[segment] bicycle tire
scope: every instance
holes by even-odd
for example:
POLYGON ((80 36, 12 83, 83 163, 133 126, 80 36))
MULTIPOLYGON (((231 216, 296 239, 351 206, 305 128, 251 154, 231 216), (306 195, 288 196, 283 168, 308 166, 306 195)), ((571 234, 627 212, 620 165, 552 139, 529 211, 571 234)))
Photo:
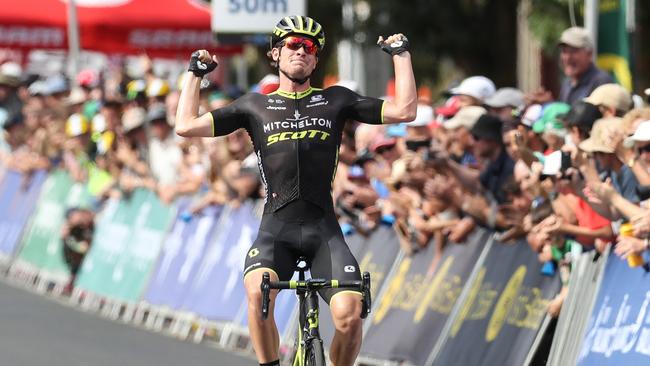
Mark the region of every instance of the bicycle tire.
POLYGON ((322 340, 318 339, 314 339, 306 349, 305 366, 326 366, 325 359, 324 350, 322 340))

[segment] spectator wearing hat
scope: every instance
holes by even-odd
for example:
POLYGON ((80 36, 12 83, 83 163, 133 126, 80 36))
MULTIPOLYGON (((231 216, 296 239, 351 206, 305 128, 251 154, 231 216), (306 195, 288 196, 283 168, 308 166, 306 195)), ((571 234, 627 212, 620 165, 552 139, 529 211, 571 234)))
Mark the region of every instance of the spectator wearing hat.
POLYGON ((145 94, 148 100, 148 105, 151 106, 159 103, 164 104, 166 97, 170 92, 170 87, 168 81, 160 78, 153 78, 146 84, 145 94))
POLYGON ((589 137, 592 128, 595 121, 603 117, 598 107, 584 101, 578 101, 572 105, 568 113, 563 116, 562 119, 568 131, 572 143, 577 146, 581 142, 589 137))
POLYGON ((149 162, 153 176, 159 184, 164 186, 174 184, 177 179, 178 166, 181 162, 182 158, 182 152, 173 133, 173 128, 167 123, 167 114, 165 106, 161 104, 154 104, 150 108, 147 114, 147 122, 149 123, 151 134, 149 141, 149 162))
MULTIPOLYGON (((624 137, 623 126, 620 118, 614 117, 598 119, 594 124, 589 138, 583 141, 579 144, 579 148, 584 151, 593 154, 601 169, 601 175, 610 180, 615 190, 621 194, 626 199, 631 202, 637 204, 640 200, 637 191, 639 183, 629 166, 621 162, 617 157, 615 153, 617 145, 623 141, 624 137)), ((590 179, 592 183, 597 183, 594 179, 590 179)), ((590 175, 586 174, 589 182, 590 175)), ((615 217, 610 214, 609 217, 615 217)))
POLYGON ((580 27, 572 27, 565 30, 562 34, 558 43, 560 51, 560 58, 561 66, 566 77, 561 86, 559 100, 566 103, 571 104, 586 97, 592 93, 598 86, 613 82, 611 76, 607 73, 599 69, 594 65, 593 60, 594 43, 588 30, 580 27))
POLYGON ((434 110, 435 114, 436 122, 441 125, 447 120, 453 117, 460 109, 459 100, 458 96, 452 96, 447 99, 443 105, 435 108, 434 110))
POLYGON ((90 123, 86 117, 79 113, 74 113, 68 117, 65 123, 65 133, 69 140, 65 141, 63 159, 64 166, 74 180, 78 182, 85 182, 87 178, 87 169, 91 159, 89 154, 90 150, 90 123))
POLYGON ((642 186, 650 186, 650 120, 645 120, 640 123, 636 129, 633 135, 629 137, 628 144, 634 146, 634 155, 624 161, 632 170, 642 186))
POLYGON ((586 98, 583 100, 598 107, 605 118, 610 117, 621 117, 630 110, 633 106, 631 95, 625 88, 617 84, 610 83, 608 84, 604 84, 598 87, 586 98))
POLYGON ((450 140, 450 145, 448 148, 452 159, 464 166, 473 167, 476 165, 476 159, 473 154, 472 148, 473 140, 470 132, 476 123, 480 116, 487 112, 485 108, 478 106, 468 106, 462 108, 450 119, 443 123, 443 128, 449 132, 450 140))
POLYGON ((122 168, 119 179, 119 186, 122 191, 129 192, 138 187, 146 187, 151 189, 155 189, 155 181, 151 178, 151 174, 147 159, 149 158, 146 133, 144 128, 147 115, 144 109, 139 107, 129 107, 123 112, 121 120, 121 127, 117 134, 116 145, 116 152, 115 156, 122 168))
POLYGON ((565 144, 565 139, 567 132, 563 123, 559 118, 571 110, 568 104, 560 102, 553 102, 545 106, 543 110, 542 117, 533 124, 533 131, 541 135, 544 142, 546 143, 547 147, 545 154, 546 155, 561 149, 565 144))
POLYGON ((488 78, 484 76, 473 76, 465 79, 456 87, 451 89, 450 93, 458 98, 458 105, 461 107, 473 105, 478 106, 482 106, 488 98, 490 98, 495 93, 496 88, 493 82, 488 78))
POLYGON ((21 72, 20 67, 16 64, 8 62, 0 65, 0 113, 3 117, 5 121, 15 119, 21 112, 23 104, 18 94, 18 88, 20 85, 20 80, 21 72))
POLYGON ((417 107, 417 111, 416 118, 411 122, 406 123, 406 128, 405 145, 407 150, 415 152, 421 152, 424 150, 428 150, 431 144, 432 134, 430 126, 434 119, 433 109, 430 105, 419 104, 417 107))
POLYGON ((506 201, 505 193, 502 188, 512 175, 514 168, 514 162, 507 152, 503 143, 501 130, 503 122, 498 118, 487 114, 481 116, 470 131, 475 141, 474 148, 474 154, 479 161, 484 160, 484 168, 481 172, 479 178, 480 183, 484 190, 491 193, 494 200, 500 204, 506 201))
POLYGON ((541 104, 532 104, 527 106, 521 115, 517 125, 517 131, 519 135, 512 133, 505 142, 513 141, 518 136, 519 141, 514 141, 523 146, 524 146, 532 152, 538 152, 542 153, 546 148, 545 144, 540 135, 533 130, 534 123, 542 117, 543 107, 541 104))
POLYGON ((506 124, 514 123, 524 109, 526 105, 524 98, 524 93, 518 89, 509 87, 505 87, 499 89, 490 97, 485 100, 485 104, 490 113, 498 117, 506 124))

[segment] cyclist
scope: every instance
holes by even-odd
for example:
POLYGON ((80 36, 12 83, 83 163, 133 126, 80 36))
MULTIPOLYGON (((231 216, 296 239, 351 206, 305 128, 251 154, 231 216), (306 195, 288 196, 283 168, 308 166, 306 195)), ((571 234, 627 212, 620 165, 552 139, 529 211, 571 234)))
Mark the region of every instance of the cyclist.
MULTIPOLYGON (((240 128, 246 129, 252 139, 266 191, 266 201, 258 236, 248 253, 245 264, 244 282, 248 298, 248 316, 251 339, 260 365, 279 365, 279 336, 273 316, 274 292, 272 296, 268 320, 261 319, 261 283, 263 272, 270 272, 272 281, 291 279, 298 256, 306 256, 310 262, 312 277, 345 280, 360 280, 360 269, 344 240, 334 213, 331 191, 332 181, 338 161, 338 153, 344 122, 349 119, 372 124, 391 123, 414 120, 416 113, 416 88, 406 36, 396 34, 384 39, 379 36, 378 45, 393 57, 395 76, 395 98, 388 101, 362 96, 340 85, 318 90, 310 85, 310 77, 318 62, 318 56, 325 44, 325 35, 322 27, 314 19, 304 16, 291 16, 280 19, 271 36, 269 58, 279 70, 280 85, 277 91, 268 95, 247 93, 229 105, 198 116, 201 77, 217 68, 217 58, 205 50, 196 51, 191 56, 188 74, 184 82, 177 111, 176 132, 184 137, 206 137, 226 135, 240 128)), ((336 331, 330 350, 332 365, 353 365, 361 345, 361 293, 330 289, 322 291, 321 296, 329 303, 336 331)))

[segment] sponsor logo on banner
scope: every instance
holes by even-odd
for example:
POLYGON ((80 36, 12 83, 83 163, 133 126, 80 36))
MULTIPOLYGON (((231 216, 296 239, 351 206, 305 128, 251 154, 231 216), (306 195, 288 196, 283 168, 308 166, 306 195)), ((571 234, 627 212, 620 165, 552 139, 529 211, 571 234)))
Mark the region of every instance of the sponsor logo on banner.
POLYGON ((28 47, 61 47, 64 45, 66 36, 64 29, 55 27, 31 27, 18 25, 6 26, 0 25, 0 42, 9 46, 28 47))
POLYGON ((645 365, 650 364, 650 285, 647 274, 642 268, 630 268, 624 260, 611 253, 606 265, 602 283, 588 323, 577 365, 645 365))

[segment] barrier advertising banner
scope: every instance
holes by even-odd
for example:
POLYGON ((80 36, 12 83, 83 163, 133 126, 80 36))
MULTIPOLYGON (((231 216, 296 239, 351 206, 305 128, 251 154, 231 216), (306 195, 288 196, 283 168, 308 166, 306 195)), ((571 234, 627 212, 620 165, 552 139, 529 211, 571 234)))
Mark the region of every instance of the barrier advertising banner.
POLYGON ((4 176, 0 188, 0 225, 0 256, 4 255, 8 257, 12 256, 20 241, 21 236, 30 216, 34 211, 41 187, 47 176, 46 171, 37 171, 27 178, 24 174, 9 169, 4 176))
MULTIPOLYGON (((400 248, 395 231, 392 226, 385 226, 381 225, 367 237, 360 234, 355 234, 345 237, 345 240, 356 259, 362 272, 368 271, 371 275, 371 295, 376 301, 378 292, 384 283, 387 275, 396 259, 399 252, 400 248)), ((320 302, 321 311, 320 322, 320 333, 326 344, 330 344, 334 334, 335 330, 328 305, 321 299, 320 302)))
POLYGON ((107 203, 96 227, 91 248, 84 260, 77 282, 78 287, 101 295, 132 302, 137 301, 142 293, 151 270, 160 251, 166 229, 175 211, 175 207, 164 205, 153 192, 137 188, 127 199, 111 200, 107 203))
POLYGON ((18 257, 19 262, 31 264, 49 276, 56 277, 63 282, 69 275, 69 271, 64 261, 63 246, 61 239, 61 228, 64 221, 65 209, 83 204, 88 200, 82 185, 74 183, 66 172, 59 170, 51 173, 43 185, 31 225, 23 239, 23 245, 18 257))
POLYGON ((214 237, 210 244, 196 273, 182 307, 185 310, 191 311, 212 320, 235 320, 245 302, 245 293, 243 283, 243 263, 248 250, 257 235, 259 220, 253 214, 253 205, 248 202, 237 208, 228 207, 220 220, 214 237))
POLYGON ((560 289, 559 276, 550 277, 541 274, 541 266, 536 255, 523 240, 513 244, 503 244, 495 242, 488 254, 457 317, 454 321, 449 338, 435 361, 433 365, 522 365, 545 316, 548 303, 560 289))
POLYGON ((612 253, 609 258, 606 266, 602 284, 586 330, 578 360, 578 365, 584 366, 603 365, 650 365, 650 317, 648 306, 650 302, 650 274, 641 268, 630 268, 625 260, 621 259, 612 253))
POLYGON ((488 239, 488 233, 483 230, 475 230, 464 244, 447 244, 433 273, 429 273, 435 252, 435 245, 430 244, 425 250, 417 253, 411 257, 404 257, 398 266, 397 271, 389 280, 388 289, 377 305, 371 318, 372 324, 364 341, 362 354, 383 359, 404 360, 416 365, 423 365, 435 343, 484 245, 488 239))
POLYGON ((214 234, 217 222, 223 210, 223 206, 210 206, 189 218, 180 216, 190 204, 190 199, 185 199, 178 203, 178 215, 169 234, 164 241, 162 253, 158 261, 157 268, 151 277, 145 300, 152 304, 169 306, 173 309, 178 309, 182 305, 186 293, 189 289, 203 257, 211 238, 214 234))

